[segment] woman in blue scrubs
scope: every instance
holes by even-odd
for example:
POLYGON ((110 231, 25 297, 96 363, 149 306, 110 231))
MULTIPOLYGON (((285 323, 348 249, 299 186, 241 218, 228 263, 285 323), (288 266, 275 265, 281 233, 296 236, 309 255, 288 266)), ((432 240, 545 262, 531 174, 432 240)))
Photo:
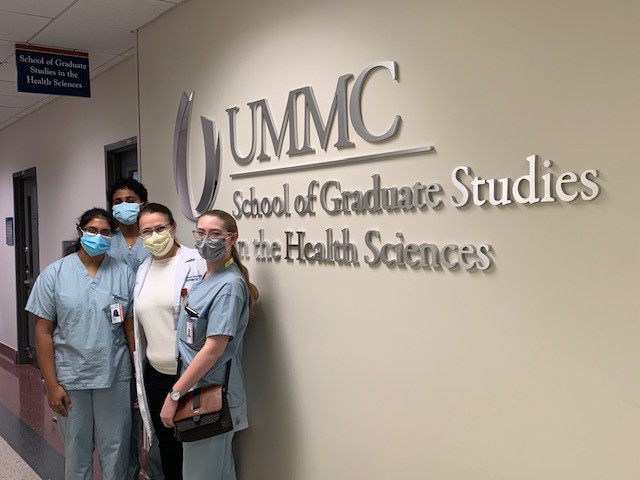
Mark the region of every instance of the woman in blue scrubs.
POLYGON ((177 341, 182 364, 181 375, 166 398, 160 416, 165 427, 174 427, 173 419, 179 398, 194 388, 224 383, 227 361, 231 361, 227 396, 234 427, 233 431, 198 441, 183 443, 183 479, 188 480, 236 480, 235 469, 231 446, 234 433, 248 427, 245 393, 241 361, 243 346, 243 336, 247 326, 251 308, 258 298, 258 290, 250 283, 247 269, 242 264, 235 244, 238 238, 237 225, 233 217, 227 213, 219 210, 205 212, 198 220, 194 232, 196 249, 207 262, 207 271, 202 280, 194 284, 184 302, 189 308, 197 313, 197 320, 190 318, 183 307, 179 317, 177 341))
POLYGON ((92 457, 94 445, 98 452, 102 475, 105 480, 121 480, 126 478, 131 424, 131 408, 130 381, 132 371, 130 353, 133 349, 133 331, 132 302, 135 279, 133 271, 125 264, 105 255, 117 225, 111 214, 98 207, 83 213, 76 227, 80 236, 75 252, 49 265, 36 280, 25 309, 36 316, 35 331, 37 356, 44 381, 49 405, 57 415, 58 426, 65 448, 65 479, 93 479, 92 457))

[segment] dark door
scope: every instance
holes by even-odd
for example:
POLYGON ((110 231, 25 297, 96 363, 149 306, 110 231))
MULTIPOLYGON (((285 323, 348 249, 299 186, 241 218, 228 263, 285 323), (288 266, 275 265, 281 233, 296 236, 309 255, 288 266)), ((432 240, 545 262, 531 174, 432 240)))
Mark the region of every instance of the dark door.
POLYGON ((15 243, 18 334, 18 363, 31 363, 37 366, 37 361, 35 353, 34 317, 23 310, 36 277, 40 273, 39 258, 37 186, 36 170, 33 168, 14 174, 14 209, 16 238, 15 243))
MULTIPOLYGON (((106 187, 106 191, 117 180, 124 178, 132 178, 139 181, 137 150, 137 137, 131 137, 131 138, 112 144, 105 146, 106 187)), ((107 205, 108 211, 112 208, 108 200, 107 205)))

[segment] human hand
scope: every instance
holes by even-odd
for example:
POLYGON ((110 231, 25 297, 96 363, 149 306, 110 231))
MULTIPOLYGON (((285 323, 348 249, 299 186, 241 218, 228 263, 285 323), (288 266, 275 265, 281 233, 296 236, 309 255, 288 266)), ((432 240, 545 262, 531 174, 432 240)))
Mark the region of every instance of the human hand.
POLYGON ((165 427, 170 428, 174 427, 175 425, 173 420, 178 406, 177 401, 173 400, 167 395, 161 411, 160 416, 162 422, 165 427))
POLYGON ((67 393, 63 387, 56 383, 56 384, 50 387, 47 387, 47 395, 48 403, 50 407, 55 413, 60 415, 63 417, 67 417, 68 414, 67 409, 73 407, 67 393))

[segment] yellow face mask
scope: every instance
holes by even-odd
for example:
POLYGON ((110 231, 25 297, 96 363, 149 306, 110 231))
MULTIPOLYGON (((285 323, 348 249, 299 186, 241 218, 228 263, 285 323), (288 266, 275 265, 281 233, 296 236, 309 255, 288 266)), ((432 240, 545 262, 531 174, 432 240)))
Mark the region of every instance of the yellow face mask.
POLYGON ((168 229, 162 233, 153 232, 151 236, 142 239, 143 246, 155 257, 161 257, 167 254, 170 250, 174 243, 173 237, 171 234, 171 229, 168 229))

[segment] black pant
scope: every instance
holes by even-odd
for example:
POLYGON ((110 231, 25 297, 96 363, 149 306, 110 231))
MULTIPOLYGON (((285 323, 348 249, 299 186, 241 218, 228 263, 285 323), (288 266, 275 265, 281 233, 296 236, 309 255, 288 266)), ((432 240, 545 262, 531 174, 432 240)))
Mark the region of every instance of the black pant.
POLYGON ((183 459, 182 444, 176 440, 172 428, 166 428, 161 422, 160 415, 165 399, 176 381, 176 375, 166 375, 161 373, 156 370, 148 363, 145 369, 145 387, 152 421, 158 440, 162 466, 165 480, 182 480, 182 467, 183 459))

